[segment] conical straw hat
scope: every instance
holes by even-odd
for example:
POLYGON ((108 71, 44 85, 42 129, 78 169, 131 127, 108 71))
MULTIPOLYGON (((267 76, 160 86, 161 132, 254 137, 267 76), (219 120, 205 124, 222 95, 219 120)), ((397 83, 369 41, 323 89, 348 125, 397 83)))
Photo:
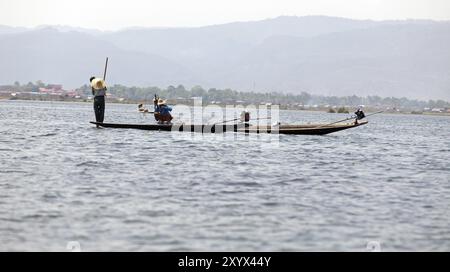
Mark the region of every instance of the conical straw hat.
POLYGON ((100 78, 96 78, 94 79, 93 79, 91 83, 91 87, 93 87, 93 88, 98 90, 106 88, 106 84, 104 80, 100 78))

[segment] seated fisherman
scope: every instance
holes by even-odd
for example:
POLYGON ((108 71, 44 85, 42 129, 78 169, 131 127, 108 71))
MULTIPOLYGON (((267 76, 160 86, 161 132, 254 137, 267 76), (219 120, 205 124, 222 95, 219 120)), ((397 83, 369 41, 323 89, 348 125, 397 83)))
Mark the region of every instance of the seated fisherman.
POLYGON ((243 122, 249 122, 250 120, 250 112, 246 110, 244 111, 242 111, 240 117, 240 121, 243 122))
POLYGON ((158 98, 157 103, 155 100, 155 107, 154 112, 155 120, 159 122, 158 123, 162 124, 166 123, 170 123, 173 118, 170 113, 172 110, 172 108, 167 105, 165 100, 159 99, 158 98))
POLYGON ((364 113, 361 109, 362 108, 358 108, 356 112, 355 113, 356 117, 355 122, 355 124, 358 124, 358 120, 360 120, 364 118, 365 118, 365 114, 364 113))

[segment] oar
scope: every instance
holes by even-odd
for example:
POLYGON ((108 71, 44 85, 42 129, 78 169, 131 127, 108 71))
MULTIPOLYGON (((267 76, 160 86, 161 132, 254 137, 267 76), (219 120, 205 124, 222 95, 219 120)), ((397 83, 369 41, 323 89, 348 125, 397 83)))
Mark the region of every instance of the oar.
POLYGON ((270 117, 265 117, 263 118, 257 118, 252 120, 267 120, 272 118, 270 117))
POLYGON ((350 120, 355 118, 357 116, 352 117, 354 116, 341 120, 337 121, 327 124, 324 124, 316 127, 314 128, 318 128, 331 125, 345 121, 350 120))
MULTIPOLYGON (((345 121, 350 120, 356 118, 356 116, 352 116, 352 117, 341 120, 327 124, 321 125, 314 128, 318 128, 331 125, 345 121)), ((377 112, 370 114, 366 115, 364 118, 377 114, 384 112, 384 110, 382 111, 377 112)))
POLYGON ((240 118, 236 118, 236 119, 229 120, 221 122, 218 122, 211 125, 214 125, 223 124, 229 122, 240 120, 240 118))
MULTIPOLYGON (((223 124, 228 122, 237 121, 241 119, 242 118, 238 118, 234 119, 221 122, 215 123, 212 125, 223 124)), ((264 117, 266 118, 261 118, 251 119, 254 120, 260 120, 271 119, 271 117, 264 117)))
POLYGON ((364 117, 368 117, 376 114, 383 113, 385 110, 377 112, 370 114, 369 114, 364 117))

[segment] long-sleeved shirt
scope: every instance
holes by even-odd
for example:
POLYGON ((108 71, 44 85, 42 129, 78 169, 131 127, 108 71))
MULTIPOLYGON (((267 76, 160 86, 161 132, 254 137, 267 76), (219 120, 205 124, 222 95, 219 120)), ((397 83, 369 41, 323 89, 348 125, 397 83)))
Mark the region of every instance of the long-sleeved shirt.
POLYGON ((106 94, 106 92, 107 88, 100 89, 96 89, 92 88, 92 95, 96 96, 94 97, 101 96, 105 96, 106 94))
POLYGON ((165 105, 161 107, 161 114, 163 115, 171 113, 169 112, 172 111, 172 108, 166 105, 165 105))
POLYGON ((155 105, 155 112, 157 112, 161 114, 161 115, 165 115, 170 113, 171 110, 172 112, 172 108, 166 105, 159 105, 161 106, 155 105))

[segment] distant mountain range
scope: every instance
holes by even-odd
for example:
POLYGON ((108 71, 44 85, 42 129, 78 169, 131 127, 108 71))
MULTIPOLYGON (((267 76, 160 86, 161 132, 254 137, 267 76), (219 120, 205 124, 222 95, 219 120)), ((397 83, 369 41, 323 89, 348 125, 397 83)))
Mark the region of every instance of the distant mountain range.
POLYGON ((0 84, 10 84, 15 81, 25 82, 41 80, 48 82, 61 83, 71 88, 86 84, 90 75, 102 75, 104 57, 110 57, 108 84, 118 83, 133 86, 165 86, 182 84, 186 86, 200 85, 204 87, 231 88, 243 91, 277 91, 293 93, 308 92, 313 94, 334 95, 373 95, 450 100, 450 21, 439 22, 424 20, 390 21, 365 21, 319 16, 302 17, 284 17, 252 22, 241 22, 193 28, 136 28, 104 32, 95 30, 62 26, 45 26, 31 29, 0 26, 0 84))

